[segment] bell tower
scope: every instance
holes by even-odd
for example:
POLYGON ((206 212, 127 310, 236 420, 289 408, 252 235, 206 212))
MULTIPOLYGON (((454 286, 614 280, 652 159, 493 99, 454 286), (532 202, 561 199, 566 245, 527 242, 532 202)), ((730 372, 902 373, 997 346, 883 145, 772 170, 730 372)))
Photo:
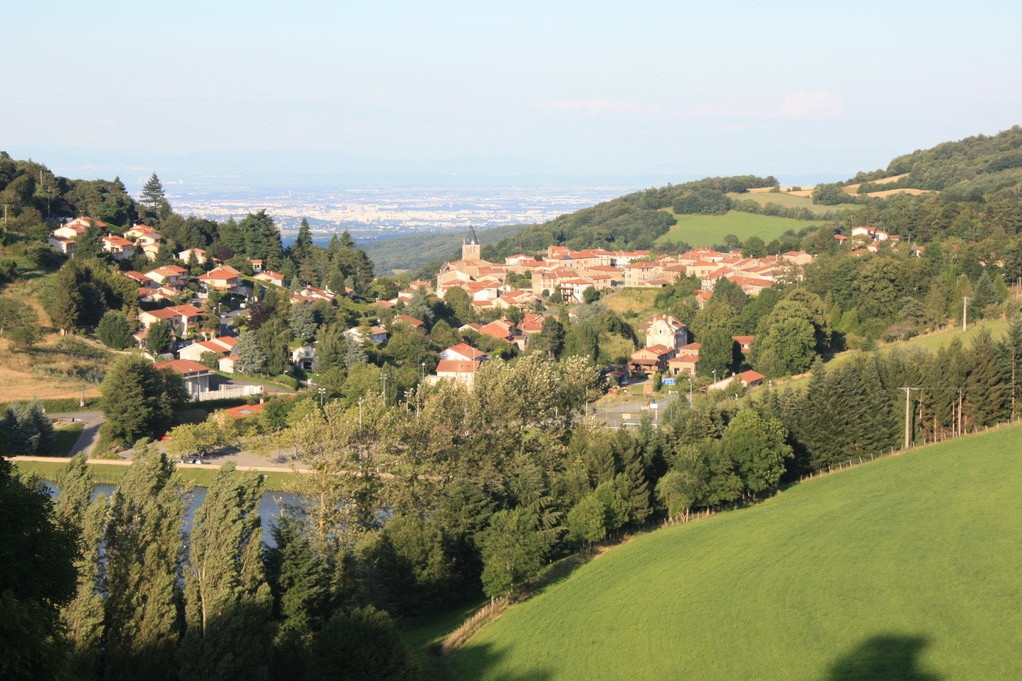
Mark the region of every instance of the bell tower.
POLYGON ((481 247, 473 227, 469 226, 469 231, 463 242, 462 249, 462 260, 481 260, 481 247))

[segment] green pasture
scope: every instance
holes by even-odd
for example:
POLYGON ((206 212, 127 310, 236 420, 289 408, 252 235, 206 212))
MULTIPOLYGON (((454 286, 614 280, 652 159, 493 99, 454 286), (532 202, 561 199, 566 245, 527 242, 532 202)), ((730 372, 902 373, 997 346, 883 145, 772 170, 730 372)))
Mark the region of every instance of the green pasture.
POLYGON ((814 679, 1014 679, 1022 665, 1022 582, 1017 569, 1022 560, 1022 427, 1016 426, 924 448, 796 485, 764 503, 684 525, 651 532, 590 562, 485 627, 453 659, 459 679, 700 679, 814 679))
POLYGON ((759 237, 768 243, 780 237, 789 230, 798 231, 807 227, 816 226, 823 223, 732 211, 722 215, 712 215, 692 214, 674 215, 678 224, 656 240, 657 243, 664 243, 682 241, 692 246, 710 246, 724 243, 725 236, 733 234, 743 241, 753 236, 759 237))
POLYGON ((856 210, 862 207, 851 203, 835 205, 815 205, 810 197, 802 197, 784 193, 728 193, 727 196, 733 200, 751 200, 763 206, 769 203, 777 204, 785 208, 805 208, 816 214, 824 214, 836 211, 856 210))

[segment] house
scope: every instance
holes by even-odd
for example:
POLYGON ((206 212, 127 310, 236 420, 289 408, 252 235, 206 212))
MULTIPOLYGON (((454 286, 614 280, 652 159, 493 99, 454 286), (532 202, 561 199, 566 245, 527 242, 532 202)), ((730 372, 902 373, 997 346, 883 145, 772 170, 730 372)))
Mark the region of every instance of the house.
POLYGON ((446 379, 461 382, 469 386, 473 385, 475 375, 481 363, 476 361, 448 360, 442 359, 438 362, 435 373, 429 378, 433 382, 446 379))
POLYGON ((247 405, 249 404, 243 405, 223 410, 228 414, 235 419, 243 419, 255 414, 262 412, 265 406, 265 403, 261 402, 257 404, 247 405))
POLYGON ((629 359, 629 370, 632 375, 640 375, 651 376, 656 372, 666 373, 668 366, 668 361, 675 356, 675 348, 659 345, 644 348, 632 353, 629 359))
POLYGON ((264 270, 264 261, 261 259, 249 259, 248 261, 252 268, 253 273, 256 274, 262 273, 264 270))
POLYGON ((253 276, 253 279, 269 284, 281 287, 285 287, 285 278, 283 274, 268 270, 264 270, 253 276))
POLYGON ((347 329, 344 333, 356 341, 359 345, 363 345, 366 338, 376 345, 385 342, 388 337, 388 331, 381 326, 372 326, 367 329, 364 327, 354 327, 347 329))
POLYGON ((212 371, 206 366, 190 360, 178 359, 155 364, 155 368, 159 370, 169 369, 181 375, 186 389, 193 399, 197 399, 200 392, 209 392, 209 381, 212 371))
POLYGON ((136 241, 145 237, 149 243, 161 241, 162 237, 155 229, 147 225, 139 223, 134 223, 132 228, 124 232, 124 237, 136 241))
POLYGON ((323 300, 329 302, 335 298, 334 294, 328 291, 309 286, 305 286, 296 293, 314 300, 323 300))
POLYGON ((291 354, 292 363, 295 367, 306 372, 314 372, 316 369, 317 359, 315 346, 311 344, 294 349, 291 354))
POLYGON ((212 340, 195 342, 180 349, 178 355, 181 359, 185 359, 197 362, 201 361, 202 356, 207 353, 214 353, 221 356, 228 356, 232 351, 238 339, 228 336, 224 336, 212 340))
POLYGON ((200 323, 204 315, 203 310, 187 304, 147 311, 139 311, 139 322, 146 330, 154 323, 159 320, 164 320, 168 322, 174 332, 179 338, 188 335, 189 331, 200 323))
POLYGON ((735 342, 738 343, 740 350, 743 355, 748 356, 751 350, 751 345, 755 338, 755 335, 737 335, 732 337, 735 342))
POLYGON ((135 247, 132 242, 118 235, 109 234, 101 239, 103 252, 108 253, 116 259, 121 260, 134 256, 135 252, 135 247))
POLYGON ((695 378, 698 367, 699 357, 697 353, 686 353, 679 354, 668 361, 668 369, 667 373, 672 376, 688 375, 688 377, 695 378))
POLYGON ((182 284, 186 282, 188 278, 188 270, 182 267, 175 265, 166 265, 145 273, 146 277, 160 285, 169 285, 182 284))
POLYGON ((392 324, 404 323, 416 331, 425 332, 425 324, 420 320, 405 314, 398 314, 393 317, 392 324))
POLYGON ((688 343, 688 334, 686 325, 676 318, 670 315, 655 315, 643 324, 639 329, 645 331, 646 339, 645 346, 663 345, 672 348, 680 348, 688 343))
POLYGON ((752 388, 761 386, 766 377, 762 374, 752 370, 748 370, 740 373, 712 383, 705 388, 709 391, 725 390, 736 382, 740 384, 743 388, 752 388))
POLYGON ((440 352, 440 360, 451 360, 471 362, 480 362, 489 358, 487 354, 465 343, 459 343, 440 352))
POLYGON ((195 262, 200 265, 204 265, 207 259, 206 251, 198 248, 193 248, 191 249, 187 249, 180 251, 177 255, 178 259, 187 264, 194 257, 195 262))
POLYGON ((232 292, 237 290, 240 284, 240 273, 235 269, 227 265, 222 265, 196 278, 205 286, 206 290, 230 291, 232 292))

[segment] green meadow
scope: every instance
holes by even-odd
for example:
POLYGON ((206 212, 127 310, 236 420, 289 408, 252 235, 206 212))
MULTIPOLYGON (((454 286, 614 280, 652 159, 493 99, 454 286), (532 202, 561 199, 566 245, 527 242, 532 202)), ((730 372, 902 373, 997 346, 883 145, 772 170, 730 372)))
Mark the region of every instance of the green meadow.
POLYGON ((726 235, 733 234, 743 241, 755 235, 768 243, 790 230, 797 232, 807 227, 816 226, 822 223, 733 211, 720 215, 685 214, 679 215, 673 214, 678 224, 657 239, 658 244, 681 241, 693 246, 710 246, 723 243, 726 235))
MULTIPOLYGON (((67 465, 62 462, 16 461, 15 465, 20 472, 27 474, 34 474, 45 480, 54 480, 67 465)), ((178 468, 177 471, 184 483, 190 486, 207 487, 212 483, 219 467, 211 466, 207 468, 178 468)), ((90 467, 96 483, 105 484, 118 484, 128 470, 128 466, 112 464, 92 463, 90 467)), ((267 490, 274 491, 287 491, 292 472, 287 471, 280 472, 262 472, 267 490)))
POLYGON ((859 205, 850 203, 835 205, 821 205, 813 204, 812 198, 792 195, 787 193, 759 192, 751 193, 728 193, 727 196, 733 200, 751 200, 762 206, 771 203, 779 205, 785 208, 804 208, 816 214, 824 214, 836 211, 844 211, 861 209, 859 205))
POLYGON ((920 449, 799 484, 758 505, 642 535, 588 563, 483 628, 453 659, 459 678, 504 680, 603 679, 817 679, 1015 679, 1022 664, 1022 503, 1022 425, 920 449))

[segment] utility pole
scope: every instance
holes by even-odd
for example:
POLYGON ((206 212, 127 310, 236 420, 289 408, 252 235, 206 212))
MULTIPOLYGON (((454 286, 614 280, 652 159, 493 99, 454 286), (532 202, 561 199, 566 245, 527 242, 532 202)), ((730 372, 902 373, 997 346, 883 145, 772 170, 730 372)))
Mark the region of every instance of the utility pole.
POLYGON ((908 387, 901 387, 900 389, 904 390, 906 395, 905 410, 905 430, 904 449, 908 449, 911 445, 911 436, 912 432, 911 425, 911 406, 910 395, 912 390, 920 390, 920 388, 908 387))
POLYGON ((10 206, 10 204, 3 204, 4 210, 4 218, 3 216, 4 225, 6 225, 8 221, 8 210, 10 206))
POLYGON ((963 332, 967 330, 967 305, 970 298, 966 296, 963 296, 963 332))

